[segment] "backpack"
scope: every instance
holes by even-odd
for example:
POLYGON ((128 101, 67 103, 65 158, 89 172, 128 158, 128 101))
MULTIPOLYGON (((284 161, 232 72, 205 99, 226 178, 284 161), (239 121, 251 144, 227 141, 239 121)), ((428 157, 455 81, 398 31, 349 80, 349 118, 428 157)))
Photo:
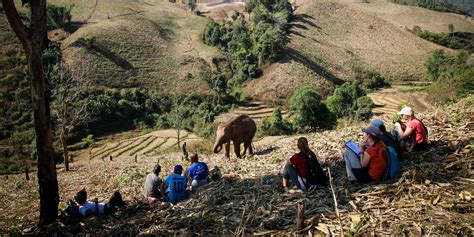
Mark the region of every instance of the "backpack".
POLYGON ((302 154, 306 162, 308 169, 308 176, 306 184, 304 185, 308 187, 308 188, 313 185, 321 186, 325 186, 327 182, 327 177, 321 167, 316 157, 314 157, 311 155, 306 156, 302 154))
POLYGON ((420 122, 424 129, 426 133, 427 140, 428 142, 428 137, 429 133, 427 128, 424 124, 420 119, 414 119, 417 120, 420 122))
POLYGON ((386 171, 384 176, 384 180, 390 180, 395 178, 398 177, 398 176, 400 172, 400 165, 395 148, 391 147, 392 146, 387 146, 386 148, 388 155, 388 159, 386 171))

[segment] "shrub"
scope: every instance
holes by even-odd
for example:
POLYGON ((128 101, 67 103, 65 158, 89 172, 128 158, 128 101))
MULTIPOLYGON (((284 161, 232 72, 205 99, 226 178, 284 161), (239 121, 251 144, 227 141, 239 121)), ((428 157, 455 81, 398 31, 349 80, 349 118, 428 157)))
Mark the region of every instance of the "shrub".
POLYGON ((292 125, 287 119, 283 118, 282 114, 282 110, 279 106, 279 108, 277 108, 273 111, 271 116, 262 120, 259 131, 260 131, 262 135, 267 135, 271 136, 280 135, 288 135, 293 133, 293 130, 292 125))
POLYGON ((328 109, 325 104, 321 102, 321 96, 314 90, 308 87, 302 87, 296 90, 290 101, 290 107, 294 113, 293 122, 296 130, 301 131, 313 130, 319 128, 327 128, 332 127, 336 123, 335 119, 333 115, 328 109))
POLYGON ((327 103, 329 110, 333 113, 339 118, 345 116, 354 116, 355 119, 360 120, 366 120, 371 117, 372 114, 371 111, 373 107, 373 103, 371 99, 366 96, 365 92, 356 81, 352 82, 347 82, 342 85, 335 90, 333 95, 327 98, 327 103))
POLYGON ((74 7, 74 4, 72 4, 68 7, 52 5, 48 5, 47 8, 48 24, 47 22, 48 28, 49 30, 56 29, 61 27, 65 24, 71 21, 71 16, 72 18, 71 12, 74 7))
POLYGON ((390 85, 387 81, 386 83, 385 77, 381 74, 375 71, 369 70, 364 70, 362 74, 363 74, 363 79, 364 77, 362 84, 364 88, 368 91, 374 90, 385 87, 390 85))

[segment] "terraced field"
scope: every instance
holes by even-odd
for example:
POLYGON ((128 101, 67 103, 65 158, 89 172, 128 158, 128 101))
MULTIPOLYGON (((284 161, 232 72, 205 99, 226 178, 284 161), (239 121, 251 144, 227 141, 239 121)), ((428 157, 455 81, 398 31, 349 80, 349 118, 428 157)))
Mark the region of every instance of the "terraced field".
POLYGON ((433 106, 428 100, 426 92, 422 91, 424 86, 423 84, 418 83, 418 85, 414 84, 408 85, 398 85, 368 94, 374 103, 376 107, 373 109, 373 113, 380 116, 387 115, 389 116, 394 114, 400 110, 404 106, 410 106, 417 112, 422 112, 433 106))
MULTIPOLYGON (((215 120, 217 123, 225 121, 231 117, 232 117, 244 114, 248 115, 253 119, 258 121, 262 119, 270 116, 277 107, 261 102, 255 101, 243 106, 237 108, 237 109, 233 110, 228 113, 222 114, 215 118, 215 120)), ((289 115, 288 111, 284 110, 283 109, 282 114, 283 116, 287 116, 289 115)))
MULTIPOLYGON (((177 135, 175 130, 160 130, 152 132, 143 135, 115 142, 107 142, 104 144, 91 150, 90 154, 83 153, 80 155, 87 155, 92 159, 106 159, 110 157, 115 158, 121 157, 148 156, 154 156, 177 148, 177 135)), ((189 144, 197 142, 205 142, 205 140, 185 131, 181 131, 180 140, 189 144)))

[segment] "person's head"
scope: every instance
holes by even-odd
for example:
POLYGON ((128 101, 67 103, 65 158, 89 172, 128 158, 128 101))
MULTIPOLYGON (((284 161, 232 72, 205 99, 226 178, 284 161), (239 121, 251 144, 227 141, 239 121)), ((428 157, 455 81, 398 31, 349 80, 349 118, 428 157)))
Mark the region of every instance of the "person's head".
POLYGON ((304 137, 300 137, 297 142, 297 146, 300 151, 306 152, 310 151, 308 143, 308 140, 304 137))
POLYGON ((375 126, 371 125, 371 126, 362 129, 362 133, 363 131, 367 136, 369 144, 373 144, 379 141, 381 133, 379 128, 375 126))
POLYGON ((198 156, 196 152, 195 154, 193 154, 190 158, 190 160, 191 164, 196 163, 199 161, 198 158, 198 156))
POLYGON ((159 176, 159 174, 161 171, 161 165, 157 163, 154 167, 153 169, 153 173, 158 176, 159 176))
POLYGON ((177 174, 181 175, 183 170, 183 167, 180 165, 176 165, 174 168, 173 172, 176 174, 177 174))
POLYGON ((84 204, 87 200, 87 193, 85 189, 83 189, 76 193, 76 194, 74 198, 76 202, 80 205, 84 205, 84 204))
POLYGON ((371 125, 372 125, 379 128, 382 134, 383 134, 387 133, 386 128, 382 120, 378 119, 375 119, 371 121, 371 125))
POLYGON ((410 121, 410 120, 414 119, 414 112, 411 107, 404 107, 396 114, 401 115, 402 115, 404 120, 410 121))

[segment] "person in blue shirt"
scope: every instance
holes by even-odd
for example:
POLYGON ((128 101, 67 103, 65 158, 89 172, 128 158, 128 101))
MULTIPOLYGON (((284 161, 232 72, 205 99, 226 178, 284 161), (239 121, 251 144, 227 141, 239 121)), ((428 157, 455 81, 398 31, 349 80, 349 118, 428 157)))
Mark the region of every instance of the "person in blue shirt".
POLYGON ((186 177, 181 175, 183 171, 183 169, 181 165, 176 165, 174 168, 173 174, 169 175, 166 179, 164 184, 162 188, 163 193, 167 196, 161 200, 175 203, 185 199, 189 196, 187 189, 186 191, 187 186, 187 182, 186 177))
POLYGON ((199 162, 197 154, 193 154, 190 159, 191 163, 191 165, 188 169, 187 173, 186 174, 191 183, 192 190, 195 190, 208 183, 207 178, 209 171, 208 166, 203 162, 199 162))

